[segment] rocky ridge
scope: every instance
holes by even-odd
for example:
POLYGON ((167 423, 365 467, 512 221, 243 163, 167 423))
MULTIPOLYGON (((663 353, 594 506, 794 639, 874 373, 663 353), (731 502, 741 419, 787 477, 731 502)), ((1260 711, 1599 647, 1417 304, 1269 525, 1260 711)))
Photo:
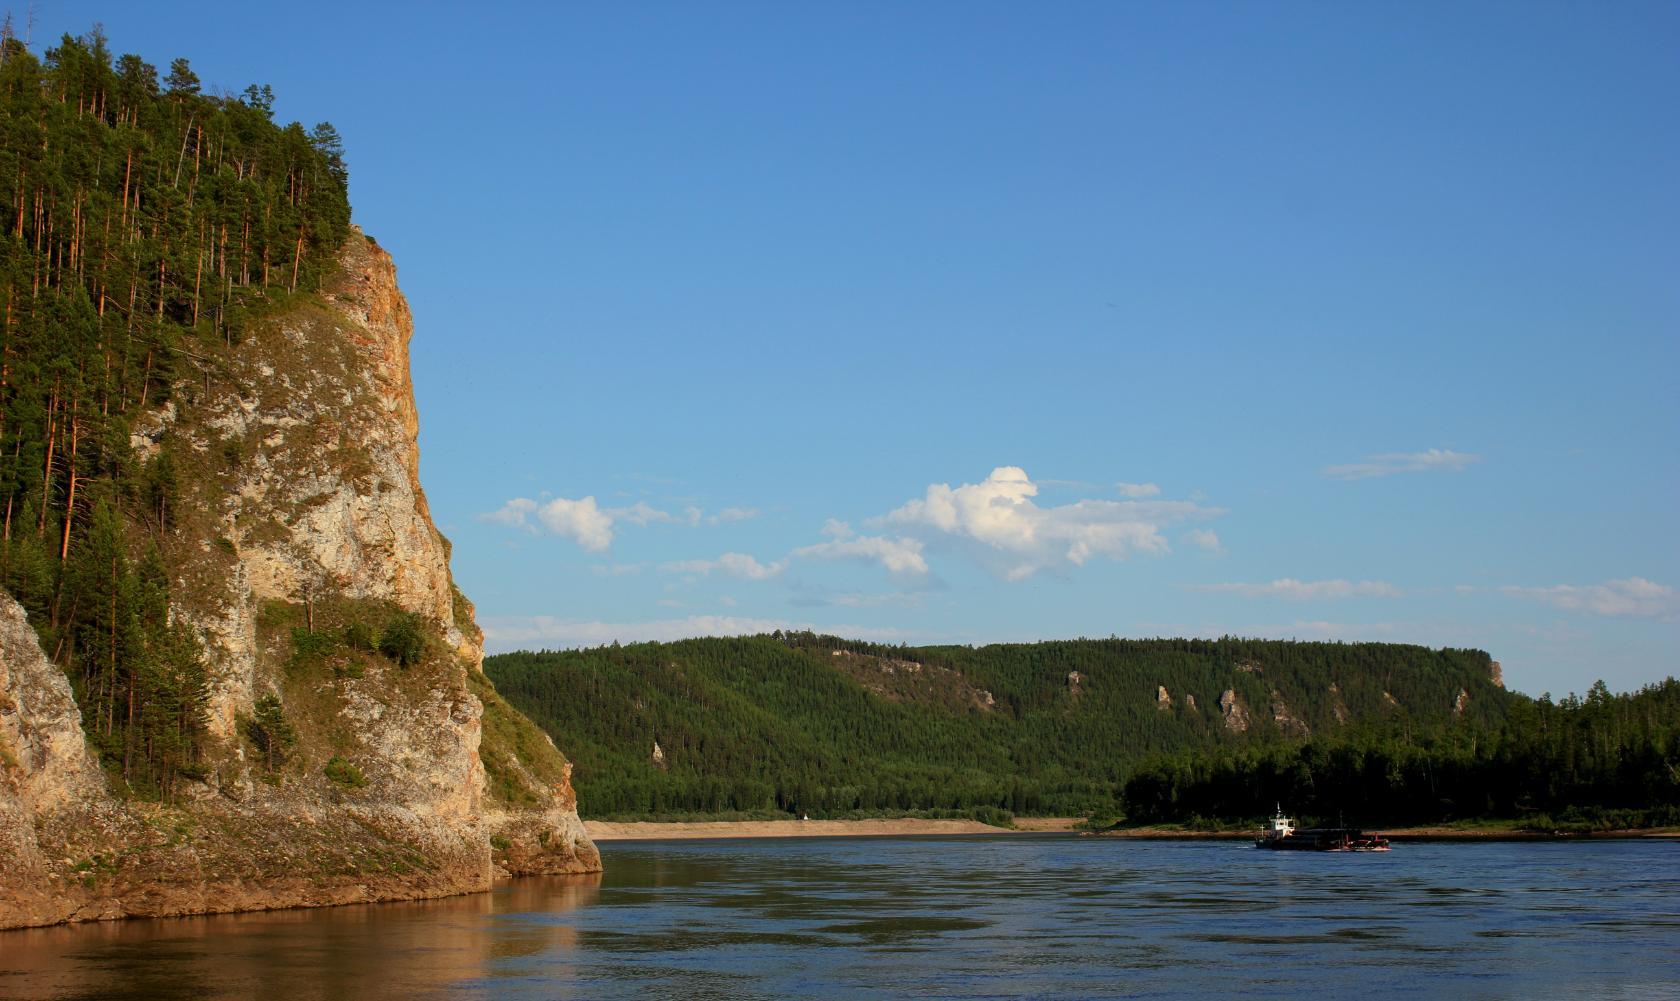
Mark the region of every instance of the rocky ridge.
POLYGON ((577 817, 568 764, 548 738, 499 698, 482 672, 482 635, 448 571, 448 544, 433 526, 418 477, 417 416, 407 367, 412 321, 389 255, 358 232, 341 249, 339 276, 320 295, 259 322, 225 357, 203 360, 170 401, 136 424, 132 446, 142 462, 168 448, 182 471, 181 520, 162 545, 172 574, 172 613, 197 633, 209 671, 210 742, 202 771, 169 803, 146 803, 113 795, 82 731, 82 720, 64 673, 44 656, 20 606, 0 592, 0 857, 0 928, 133 915, 173 915, 435 896, 487 889, 497 873, 598 871, 600 859, 577 817), (407 613, 423 624, 424 655, 407 665, 335 641, 351 625, 375 627, 407 613), (268 770, 243 732, 257 698, 275 695, 298 730, 298 743, 281 768, 268 770), (334 782, 322 769, 334 757, 351 764, 361 784, 334 782), (322 638, 319 656, 304 656, 298 632, 322 638))

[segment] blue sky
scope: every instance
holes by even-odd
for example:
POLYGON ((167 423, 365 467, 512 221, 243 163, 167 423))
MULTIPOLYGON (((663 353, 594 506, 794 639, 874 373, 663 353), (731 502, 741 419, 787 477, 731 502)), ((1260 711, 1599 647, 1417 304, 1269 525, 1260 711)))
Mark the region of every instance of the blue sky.
POLYGON ((899 642, 1202 634, 1401 641, 1489 649, 1519 691, 1583 691, 1597 677, 1622 690, 1676 673, 1680 641, 1680 279, 1680 8, 1672 4, 531 4, 478 9, 431 4, 111 5, 40 3, 34 41, 103 22, 114 46, 160 63, 185 54, 208 85, 273 84, 280 118, 335 122, 346 139, 356 220, 394 254, 417 320, 413 354, 426 488, 493 650, 802 626, 899 642))

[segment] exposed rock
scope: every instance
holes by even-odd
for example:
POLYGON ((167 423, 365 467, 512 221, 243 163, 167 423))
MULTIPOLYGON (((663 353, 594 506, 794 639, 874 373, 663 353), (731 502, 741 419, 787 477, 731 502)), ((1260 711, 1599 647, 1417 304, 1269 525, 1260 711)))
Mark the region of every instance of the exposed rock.
POLYGON ((1283 732, 1294 737, 1310 737, 1310 728, 1305 721, 1293 715, 1277 688, 1270 692, 1270 707, 1274 724, 1283 732))
POLYGON ((1501 663, 1497 661, 1491 661, 1490 672, 1490 680, 1495 687, 1504 688, 1501 663))
POLYGON ((1397 699, 1388 692, 1383 690, 1382 695, 1383 703, 1386 708, 1399 708, 1400 704, 1397 699))
POLYGON ((171 402, 135 422, 133 445, 142 457, 168 445, 195 471, 183 480, 183 526, 163 541, 173 574, 172 610, 200 635, 210 673, 211 740, 205 751, 206 776, 165 805, 115 799, 87 749, 81 719, 62 671, 45 659, 19 605, 0 593, 0 928, 133 915, 173 915, 437 896, 489 888, 493 839, 510 873, 598 870, 599 857, 577 818, 568 764, 479 674, 482 636, 449 576, 447 543, 433 526, 418 479, 417 420, 408 372, 409 313, 386 252, 356 233, 341 251, 341 273, 316 302, 258 323, 209 379, 182 385, 171 402), (289 631, 264 619, 308 601, 311 618, 322 600, 350 609, 397 609, 421 615, 432 638, 422 663, 401 670, 378 656, 341 676, 288 671, 289 631), (263 776, 236 725, 262 692, 276 692, 304 726, 293 760, 277 775, 263 776), (339 787, 321 773, 331 754, 341 754, 366 778, 365 786, 339 787), (539 744, 545 761, 525 760, 539 744))
POLYGON ((1338 683, 1332 682, 1329 687, 1330 705, 1332 716, 1338 724, 1345 724, 1351 719, 1351 714, 1342 697, 1338 683))
POLYGON ((1464 711, 1470 700, 1470 697, 1467 689, 1461 688, 1454 701, 1452 712, 1453 716, 1458 717, 1462 716, 1464 711))
POLYGON ((1077 695, 1081 694, 1081 684, 1083 677, 1079 671, 1070 671, 1066 677, 1066 682, 1070 695, 1077 695))
POLYGON ((1228 689, 1219 697, 1219 707, 1222 714, 1225 727, 1231 732, 1246 732, 1250 724, 1249 713, 1232 689, 1228 689))
POLYGON ((1193 694, 1186 693, 1184 697, 1185 703, 1185 708, 1189 711, 1197 711, 1197 704, 1193 694))
POLYGON ((1173 701, 1166 687, 1157 685, 1157 709, 1161 711, 1170 710, 1173 705, 1173 701))
POLYGON ((1236 666, 1236 670, 1246 673, 1258 674, 1263 674, 1263 670, 1261 666, 1253 662, 1243 662, 1236 666))
POLYGON ((666 762, 665 755, 659 743, 656 739, 652 744, 651 761, 653 766, 662 770, 666 769, 666 762))

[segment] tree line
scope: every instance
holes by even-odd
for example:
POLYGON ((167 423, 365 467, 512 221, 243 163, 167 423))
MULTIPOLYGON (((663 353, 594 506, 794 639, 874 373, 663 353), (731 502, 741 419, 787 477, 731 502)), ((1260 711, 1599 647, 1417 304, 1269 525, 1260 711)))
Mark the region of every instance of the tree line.
POLYGON ((331 125, 278 124, 271 88, 253 85, 239 96, 205 93, 186 58, 173 60, 166 75, 135 54, 115 56, 99 28, 35 54, 13 36, 9 20, 0 29, 0 583, 26 607, 46 649, 72 679, 91 734, 113 772, 132 790, 167 793, 181 769, 191 770, 202 731, 203 671, 195 641, 171 616, 165 559, 182 483, 169 444, 142 458, 130 446, 130 427, 140 414, 174 402, 183 379, 211 378, 253 318, 321 285, 348 230, 347 170, 340 138, 331 125))

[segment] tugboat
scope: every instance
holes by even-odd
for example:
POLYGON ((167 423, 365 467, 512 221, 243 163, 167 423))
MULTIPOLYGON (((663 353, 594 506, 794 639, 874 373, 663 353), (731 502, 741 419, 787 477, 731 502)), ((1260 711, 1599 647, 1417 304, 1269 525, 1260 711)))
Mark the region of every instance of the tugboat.
POLYGON ((1373 852, 1390 850, 1389 839, 1379 834, 1368 834, 1358 828, 1296 828, 1292 819, 1283 815, 1279 806, 1275 815, 1256 839, 1254 847, 1263 849, 1342 852, 1373 852))

